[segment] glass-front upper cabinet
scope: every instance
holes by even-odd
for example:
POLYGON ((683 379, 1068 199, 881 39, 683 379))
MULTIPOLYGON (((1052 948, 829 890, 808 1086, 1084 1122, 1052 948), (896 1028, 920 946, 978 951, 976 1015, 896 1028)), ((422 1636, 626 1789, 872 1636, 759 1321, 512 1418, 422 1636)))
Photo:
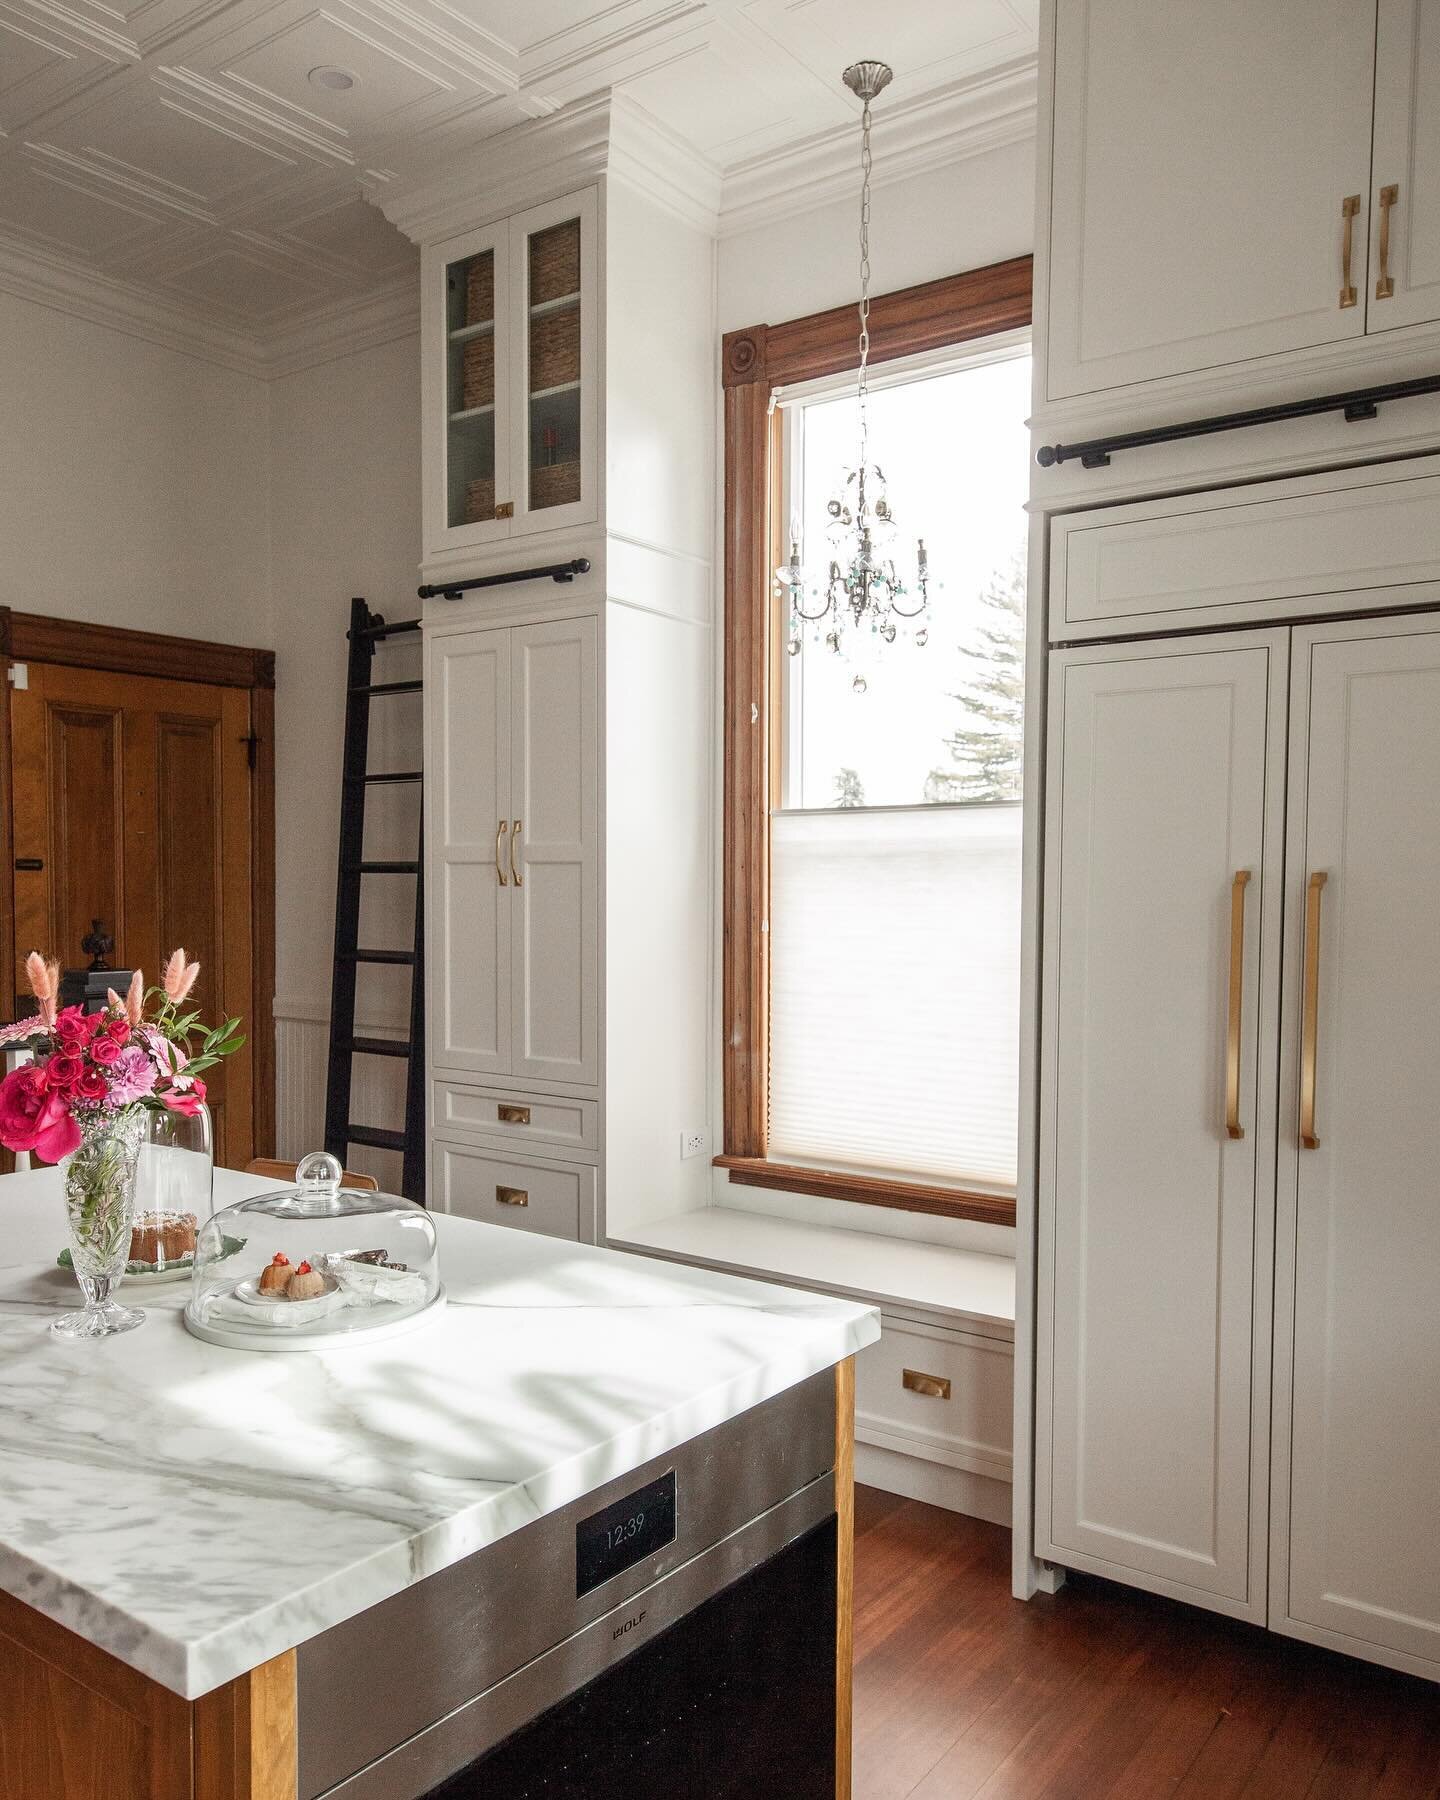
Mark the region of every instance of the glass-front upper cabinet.
POLYGON ((443 294, 443 322, 437 326, 433 300, 426 317, 426 549, 434 551, 477 545, 499 538, 590 522, 597 516, 596 471, 599 354, 595 284, 596 197, 593 188, 454 239, 426 254, 426 291, 443 294))

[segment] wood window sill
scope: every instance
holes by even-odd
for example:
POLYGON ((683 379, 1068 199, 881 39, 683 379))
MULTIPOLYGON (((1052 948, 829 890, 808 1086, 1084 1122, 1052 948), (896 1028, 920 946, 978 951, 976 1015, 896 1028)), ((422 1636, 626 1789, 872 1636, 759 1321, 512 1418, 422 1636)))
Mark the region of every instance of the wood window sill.
POLYGON ((713 1158, 714 1166, 727 1170, 732 1183, 807 1194, 897 1209, 1009 1226, 1015 1225, 1016 1209, 1013 1197, 852 1173, 787 1165, 758 1157, 722 1154, 713 1158))

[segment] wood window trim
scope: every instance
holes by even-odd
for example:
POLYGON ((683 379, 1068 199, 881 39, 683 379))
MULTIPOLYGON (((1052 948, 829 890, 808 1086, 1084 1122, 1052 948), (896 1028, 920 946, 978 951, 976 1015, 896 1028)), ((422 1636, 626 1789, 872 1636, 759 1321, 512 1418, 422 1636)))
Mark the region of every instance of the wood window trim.
MULTIPOLYGON (((1014 1199, 966 1190, 774 1164, 768 1159, 769 823, 778 773, 770 755, 779 690, 771 572, 779 559, 780 412, 771 408, 775 389, 857 368, 856 309, 850 304, 777 325, 763 324, 724 334, 722 349, 724 413, 724 762, 722 920, 723 954, 723 1153, 713 1160, 734 1182, 994 1223, 1014 1224, 1014 1199)), ((870 304, 871 363, 876 364, 1026 327, 1031 323, 1032 259, 1026 256, 877 297, 870 304)))
MULTIPOLYGON (((0 606, 0 657, 7 662, 39 662, 125 675, 149 676, 250 690, 251 730, 256 737, 251 879, 253 930, 252 994, 246 1029, 253 1056, 254 1084, 253 1118, 255 1155, 273 1151, 275 1131, 275 1039, 273 1013, 275 977, 275 781, 274 720, 275 652, 19 612, 0 606)), ((10 747, 10 685, 7 679, 0 694, 0 839, 0 955, 9 969, 15 960, 10 747)))

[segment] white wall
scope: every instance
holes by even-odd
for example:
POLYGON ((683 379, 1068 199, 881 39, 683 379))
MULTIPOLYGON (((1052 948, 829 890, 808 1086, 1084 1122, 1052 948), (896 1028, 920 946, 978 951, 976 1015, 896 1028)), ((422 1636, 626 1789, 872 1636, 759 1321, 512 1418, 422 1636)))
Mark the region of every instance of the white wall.
MULTIPOLYGON (((1028 253, 1033 245, 1034 139, 898 181, 884 182, 878 141, 871 229, 872 294, 892 291, 1028 253)), ((777 323, 858 299, 858 172, 856 197, 721 240, 718 263, 720 328, 729 331, 760 323, 777 323)))
MULTIPOLYGON (((349 603, 354 594, 391 620, 415 617, 421 535, 419 338, 414 335, 271 383, 269 498, 277 636, 277 1119, 278 1153, 293 1157, 318 1145, 331 976, 349 603)), ((420 766, 420 695, 372 701, 371 768, 420 766)), ((401 858, 415 855, 419 789, 399 785, 371 790, 366 854, 401 858)), ((368 947, 409 948, 413 929, 413 883, 400 876, 366 882, 361 937, 368 947)), ((361 967, 356 1016, 373 1035, 407 1025, 410 977, 404 968, 361 967)), ((403 1123, 403 1064, 358 1058, 353 1118, 394 1128, 403 1123)), ((420 674, 418 633, 377 650, 372 679, 399 680, 420 674)), ((387 1186, 398 1179, 398 1158, 354 1152, 351 1164, 372 1169, 387 1186)))
MULTIPOLYGON (((874 189, 871 234, 872 293, 884 293, 1024 254, 1033 248, 1034 142, 1029 140, 874 189)), ((761 323, 776 324, 858 299, 858 189, 857 198, 723 239, 719 247, 718 296, 721 330, 730 331, 761 323)), ((722 1170, 713 1172, 716 1204, 858 1230, 1013 1254, 1012 1229, 733 1184, 722 1170)), ((712 1110, 716 1139, 722 1114, 719 1042, 716 1038, 712 1110)), ((718 580, 723 582, 723 544, 717 547, 718 580)), ((723 617, 723 591, 717 586, 716 617, 723 617)), ((717 984, 713 1017, 724 1018, 717 984)), ((716 940, 717 983, 722 953, 716 940)))
POLYGON ((0 295, 0 603, 24 611, 265 647, 272 639, 267 501, 268 402, 264 383, 36 303, 0 295))

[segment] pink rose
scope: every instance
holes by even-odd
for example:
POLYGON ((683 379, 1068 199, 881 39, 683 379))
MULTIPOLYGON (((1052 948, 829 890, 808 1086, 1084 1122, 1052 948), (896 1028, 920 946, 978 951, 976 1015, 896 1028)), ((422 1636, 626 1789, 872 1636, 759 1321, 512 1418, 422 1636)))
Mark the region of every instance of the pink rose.
POLYGON ((48 1162, 57 1162, 80 1145, 81 1133, 64 1099, 49 1089, 44 1070, 36 1065, 27 1065, 13 1071, 0 1082, 0 1142, 13 1151, 34 1151, 48 1162))
POLYGON ((201 1078, 187 1078, 187 1084, 184 1088, 174 1087, 160 1093, 159 1097, 168 1109, 188 1117, 197 1115, 206 1097, 206 1085, 201 1078))
POLYGON ((103 1068, 111 1066, 117 1061, 121 1053, 122 1046, 107 1034, 102 1032, 95 1037, 89 1047, 89 1054, 93 1063, 103 1068))
POLYGON ((57 1039, 64 1043, 71 1045, 88 1041, 99 1019, 86 1016, 81 1007, 74 1005, 63 1009, 57 1015, 53 1029, 57 1039))
POLYGON ((104 1100, 108 1092, 108 1083, 103 1073, 97 1068, 87 1068, 82 1074, 75 1088, 75 1098, 85 1102, 96 1103, 104 1100))
POLYGON ((43 1065, 48 1085, 52 1090, 62 1093, 69 1093, 83 1072, 83 1064, 79 1055, 71 1050, 65 1049, 54 1052, 43 1065))
POLYGON ((124 1047, 129 1040, 131 1029, 128 1019, 122 1016, 109 1019, 104 1026, 105 1034, 119 1046, 124 1047))

